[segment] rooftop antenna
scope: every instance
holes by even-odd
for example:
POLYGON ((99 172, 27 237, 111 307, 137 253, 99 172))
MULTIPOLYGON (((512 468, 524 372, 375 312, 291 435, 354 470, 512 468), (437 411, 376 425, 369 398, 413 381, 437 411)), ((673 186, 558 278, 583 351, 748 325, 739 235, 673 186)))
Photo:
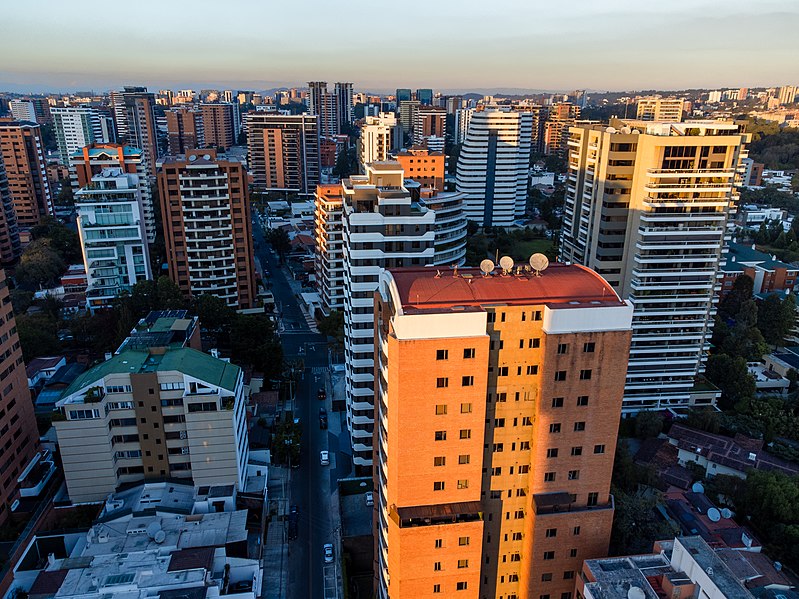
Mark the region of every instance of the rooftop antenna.
POLYGON ((503 256, 499 262, 504 274, 511 274, 514 264, 513 259, 509 256, 503 256))
POLYGON ((543 271, 547 269, 549 262, 548 258, 544 254, 540 253, 535 253, 530 257, 529 262, 530 266, 535 273, 536 276, 540 276, 543 271))
POLYGON ((453 278, 457 278, 458 274, 458 268, 457 263, 454 268, 453 277, 453 278))
POLYGON ((489 276, 491 272, 493 272, 495 266, 494 262, 488 259, 481 261, 480 268, 484 276, 489 276))

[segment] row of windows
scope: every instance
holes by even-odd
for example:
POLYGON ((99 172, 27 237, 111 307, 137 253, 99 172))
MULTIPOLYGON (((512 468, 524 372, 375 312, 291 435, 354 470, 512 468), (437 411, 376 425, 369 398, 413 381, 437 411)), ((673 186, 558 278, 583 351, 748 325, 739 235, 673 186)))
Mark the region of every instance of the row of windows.
MULTIPOLYGON (((458 591, 467 590, 468 586, 466 581, 460 581, 456 583, 456 590, 458 591)), ((441 584, 433 584, 433 593, 441 593, 441 584)))
MULTIPOLYGON (((542 321, 542 311, 537 310, 530 313, 530 320, 535 321, 542 321)), ((488 312, 487 317, 488 322, 491 323, 497 322, 496 321, 497 312, 488 312)), ((500 322, 506 322, 506 312, 502 311, 499 312, 500 318, 499 317, 500 322)), ((521 316, 521 321, 526 321, 527 317, 527 313, 522 311, 521 316)))
MULTIPOLYGON (((457 482, 457 489, 469 489, 469 481, 466 479, 459 479, 457 482)), ((433 488, 434 491, 441 491, 445 490, 445 481, 434 481, 433 488)))
MULTIPOLYGON (((548 431, 552 434, 556 434, 560 433, 562 428, 560 423, 551 423, 548 431)), ((574 423, 573 428, 574 432, 582 432, 586 430, 584 421, 579 421, 574 423)))
MULTIPOLYGON (((554 379, 557 383, 559 381, 565 381, 567 377, 567 370, 555 371, 554 379)), ((592 376, 592 369, 582 369, 580 372, 580 380, 591 380, 592 376)))
MULTIPOLYGON (((447 440, 447 431, 435 431, 434 435, 435 441, 443 441, 447 440)), ((471 429, 461 429, 459 432, 459 438, 462 440, 471 439, 471 429)))
MULTIPOLYGON (((436 383, 436 388, 447 388, 449 385, 449 377, 438 377, 436 383)), ((463 376, 461 386, 466 387, 474 385, 474 376, 463 376)))
MULTIPOLYGON (((589 396, 578 396, 575 404, 579 407, 583 407, 589 404, 589 396)), ((556 397, 552 399, 552 408, 562 408, 564 405, 564 397, 556 397)))
MULTIPOLYGON (((557 354, 564 355, 569 353, 569 349, 570 345, 567 343, 559 343, 557 347, 557 354)), ((595 342, 585 342, 583 345, 583 353, 595 353, 595 342)))
MULTIPOLYGON (((547 458, 557 458, 559 453, 559 448, 548 448, 547 451, 547 458)), ((576 446, 571 448, 571 456, 581 456, 583 450, 582 446, 576 446)), ((594 454, 605 454, 605 444, 598 444, 594 446, 594 454)))
MULTIPOLYGON (((436 360, 449 360, 449 350, 445 349, 437 349, 436 352, 436 360)), ((471 359, 475 358, 475 348, 464 348, 463 353, 463 359, 471 359)))
MULTIPOLYGON (((435 456, 434 459, 434 467, 446 466, 446 456, 435 456)), ((466 454, 460 454, 457 462, 461 465, 465 465, 470 463, 470 455, 466 454)))
MULTIPOLYGON (((435 408, 435 415, 446 415, 448 410, 447 404, 437 404, 435 408)), ((472 403, 460 403, 460 413, 465 414, 472 412, 472 403)))

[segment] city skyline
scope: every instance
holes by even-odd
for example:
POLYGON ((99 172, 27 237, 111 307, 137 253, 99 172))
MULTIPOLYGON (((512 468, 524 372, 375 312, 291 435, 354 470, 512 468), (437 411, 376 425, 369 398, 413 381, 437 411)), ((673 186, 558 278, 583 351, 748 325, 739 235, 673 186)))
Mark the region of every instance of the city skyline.
MULTIPOLYGON (((89 0, 82 11, 48 0, 36 15, 15 6, 6 10, 6 59, 0 66, 0 88, 23 92, 87 89, 109 90, 134 81, 154 88, 216 86, 255 89, 295 86, 314 79, 356 81, 360 89, 388 92, 400 84, 449 90, 479 89, 562 90, 577 88, 612 90, 776 85, 799 78, 791 34, 799 24, 799 7, 786 0, 761 2, 756 16, 743 0, 691 2, 679 0, 665 8, 617 0, 596 5, 583 0, 563 7, 549 3, 544 7, 516 1, 499 11, 476 1, 430 5, 411 0, 388 30, 402 31, 402 41, 390 55, 391 69, 386 68, 387 54, 363 50, 386 45, 386 28, 361 28, 353 39, 335 38, 321 53, 315 44, 297 44, 297 9, 252 5, 244 0, 232 0, 228 12, 209 22, 203 16, 214 13, 206 0, 195 3, 193 11, 145 0, 137 11, 127 11, 115 18, 116 7, 89 0), (95 37, 75 34, 89 30, 100 34, 107 23, 114 23, 114 38, 125 40, 124 44, 105 44, 100 52, 95 37), (440 24, 435 38, 415 20, 419 13, 440 24), (744 44, 753 32, 769 28, 769 44, 744 44), (230 38, 219 44, 198 43, 202 38, 219 39, 219 31, 230 31, 230 38)), ((349 0, 342 4, 311 6, 303 13, 302 38, 325 40, 332 24, 360 11, 359 3, 349 0)))

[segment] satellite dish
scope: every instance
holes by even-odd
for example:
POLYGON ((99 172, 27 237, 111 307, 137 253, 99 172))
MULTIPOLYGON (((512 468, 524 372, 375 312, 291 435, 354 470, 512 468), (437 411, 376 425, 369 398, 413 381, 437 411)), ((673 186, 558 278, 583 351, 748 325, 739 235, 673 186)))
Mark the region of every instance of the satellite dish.
POLYGON ((153 539, 155 543, 159 544, 163 543, 166 538, 166 533, 162 530, 160 530, 155 534, 153 539))
POLYGON ((726 508, 721 509, 721 514, 722 518, 726 519, 730 519, 732 517, 732 513, 730 509, 726 508))
POLYGON ((708 519, 712 522, 719 522, 721 519, 721 513, 717 508, 713 507, 708 509, 707 514, 708 519))
POLYGON ((513 269, 514 263, 513 259, 509 256, 504 256, 500 258, 500 265, 503 270, 506 274, 510 272, 513 269))
POLYGON ((480 269, 484 275, 488 275, 494 270, 495 266, 492 260, 486 259, 480 263, 480 269))
POLYGON ((189 157, 189 161, 192 162, 196 161, 197 160, 197 156, 195 155, 190 155, 189 157))
POLYGON ((632 585, 628 591, 627 595, 628 599, 646 599, 646 594, 643 589, 637 586, 632 585))
POLYGON ((530 257, 529 262, 531 267, 536 273, 538 275, 547 268, 549 264, 549 260, 544 254, 540 253, 535 253, 530 257))
POLYGON ((691 488, 694 493, 704 493, 704 490, 705 492, 703 485, 699 482, 697 482, 693 484, 691 488))
POLYGON ((152 522, 146 526, 146 532, 150 539, 154 539, 156 535, 161 529, 160 523, 156 522, 152 522))

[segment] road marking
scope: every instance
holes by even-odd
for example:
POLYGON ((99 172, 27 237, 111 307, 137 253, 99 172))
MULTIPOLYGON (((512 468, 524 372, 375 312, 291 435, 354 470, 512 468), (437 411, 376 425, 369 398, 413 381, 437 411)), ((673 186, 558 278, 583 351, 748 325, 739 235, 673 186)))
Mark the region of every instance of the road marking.
POLYGON ((327 367, 312 367, 311 370, 312 374, 325 374, 329 371, 327 367))

